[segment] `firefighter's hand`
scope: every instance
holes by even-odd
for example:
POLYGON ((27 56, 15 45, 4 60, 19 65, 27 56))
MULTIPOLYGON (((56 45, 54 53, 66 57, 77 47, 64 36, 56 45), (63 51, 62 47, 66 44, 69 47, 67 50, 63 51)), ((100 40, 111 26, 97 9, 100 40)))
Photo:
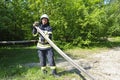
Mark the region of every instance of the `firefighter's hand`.
POLYGON ((37 21, 36 21, 33 23, 33 27, 38 27, 39 26, 39 22, 37 21))
POLYGON ((35 27, 35 24, 33 24, 33 27, 35 27))

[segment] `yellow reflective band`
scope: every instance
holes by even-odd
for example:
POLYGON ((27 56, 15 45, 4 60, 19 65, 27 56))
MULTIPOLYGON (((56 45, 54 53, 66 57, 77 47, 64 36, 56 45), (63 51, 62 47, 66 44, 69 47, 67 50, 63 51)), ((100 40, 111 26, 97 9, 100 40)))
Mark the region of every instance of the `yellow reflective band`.
POLYGON ((44 48, 49 48, 52 47, 48 44, 42 45, 42 44, 38 42, 37 44, 37 48, 41 48, 46 49, 44 48))
POLYGON ((39 34, 37 33, 35 34, 33 34, 33 36, 37 36, 39 34))
POLYGON ((50 66, 50 69, 56 69, 56 66, 50 66))
POLYGON ((47 68, 45 67, 41 67, 42 70, 45 70, 47 68))
POLYGON ((52 34, 52 32, 48 32, 48 34, 52 34))

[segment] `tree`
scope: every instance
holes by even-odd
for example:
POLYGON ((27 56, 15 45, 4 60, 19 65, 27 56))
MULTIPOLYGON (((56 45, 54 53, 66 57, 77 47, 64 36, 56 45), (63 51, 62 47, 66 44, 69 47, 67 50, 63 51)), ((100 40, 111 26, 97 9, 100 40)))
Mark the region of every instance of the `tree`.
POLYGON ((37 20, 38 22, 39 20, 41 15, 46 13, 47 14, 48 14, 50 18, 50 22, 53 28, 53 35, 54 40, 55 40, 61 43, 68 43, 68 42, 72 44, 81 46, 82 45, 89 45, 91 42, 96 41, 100 41, 101 39, 105 39, 110 36, 113 35, 118 36, 116 35, 120 35, 119 33, 120 31, 119 25, 120 21, 120 16, 119 14, 120 10, 119 0, 117 0, 113 2, 112 0, 108 1, 109 3, 110 4, 105 4, 103 0, 57 0, 6 0, 8 1, 1 0, 0 4, 0 12, 1 10, 0 16, 1 20, 0 21, 0 36, 2 37, 0 40, 18 40, 33 39, 31 31, 32 23, 37 20))

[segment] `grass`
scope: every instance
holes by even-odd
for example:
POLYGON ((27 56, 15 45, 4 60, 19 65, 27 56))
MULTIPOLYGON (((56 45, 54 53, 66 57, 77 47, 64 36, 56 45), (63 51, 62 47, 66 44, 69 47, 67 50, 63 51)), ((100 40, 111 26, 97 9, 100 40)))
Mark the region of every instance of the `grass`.
POLYGON ((24 67, 20 66, 22 67, 18 66, 15 67, 12 67, 8 69, 7 70, 6 72, 8 73, 5 73, 1 72, 0 74, 5 74, 0 76, 0 80, 71 80, 71 78, 76 78, 80 80, 83 80, 81 79, 80 78, 80 77, 74 73, 71 73, 65 72, 61 77, 57 78, 54 77, 49 74, 44 75, 43 73, 42 75, 40 68, 38 67, 34 67, 30 68, 24 67))
MULTIPOLYGON (((35 63, 39 63, 39 60, 36 48, 36 46, 27 46, 21 45, 23 46, 19 45, 16 46, 12 45, 14 46, 0 47, 0 80, 73 80, 71 79, 76 80, 83 80, 82 78, 73 71, 72 72, 70 71, 65 71, 64 69, 60 68, 58 68, 58 73, 62 74, 60 78, 56 78, 52 76, 49 75, 50 73, 46 75, 44 75, 42 74, 39 66, 31 67, 27 67, 22 65, 24 64, 33 62, 35 63)), ((107 50, 114 47, 120 46, 120 37, 117 37, 113 38, 109 38, 109 41, 105 42, 98 43, 94 44, 96 43, 93 44, 89 47, 85 48, 81 48, 77 47, 70 49, 66 49, 65 51, 70 57, 74 58, 78 57, 76 58, 85 58, 90 55, 95 53, 99 53, 99 52, 107 50)), ((60 57, 60 55, 59 54, 55 54, 56 59, 60 57)), ((47 70, 50 72, 50 69, 47 70)))
POLYGON ((73 58, 86 58, 90 55, 92 54, 96 54, 97 52, 97 54, 103 51, 106 51, 110 49, 115 47, 119 47, 120 45, 120 37, 111 37, 113 38, 108 38, 108 41, 95 42, 91 44, 90 45, 90 46, 82 48, 76 47, 69 49, 65 50, 66 53, 73 58))
POLYGON ((108 40, 99 42, 95 42, 90 45, 91 48, 111 48, 120 46, 120 37, 110 37, 112 38, 108 38, 108 40))
MULTIPOLYGON (((31 67, 23 66, 23 64, 35 62, 33 63, 39 63, 39 60, 36 48, 35 46, 31 46, 27 47, 23 46, 16 45, 18 46, 1 47, 0 50, 0 80, 68 80, 72 78, 77 78, 78 80, 82 80, 78 75, 73 72, 67 72, 69 71, 63 72, 65 71, 64 69, 60 69, 59 67, 58 72, 59 73, 61 73, 61 77, 60 78, 56 78, 52 76, 48 75, 50 74, 50 70, 49 68, 48 71, 49 73, 46 75, 44 75, 42 74, 39 66, 31 67)), ((58 55, 54 55, 57 57, 58 57, 58 55)))
POLYGON ((1 54, 0 59, 0 63, 4 63, 4 65, 18 64, 19 62, 19 64, 23 63, 27 63, 32 61, 36 62, 38 60, 37 53, 36 55, 37 50, 33 47, 34 48, 30 47, 4 47, 6 48, 1 48, 0 51, 0 56, 1 54))
POLYGON ((99 53, 102 51, 105 51, 109 49, 105 48, 91 48, 93 49, 89 48, 85 49, 79 48, 74 48, 76 49, 72 49, 66 50, 67 55, 68 55, 73 58, 86 58, 90 55, 94 54, 99 53))

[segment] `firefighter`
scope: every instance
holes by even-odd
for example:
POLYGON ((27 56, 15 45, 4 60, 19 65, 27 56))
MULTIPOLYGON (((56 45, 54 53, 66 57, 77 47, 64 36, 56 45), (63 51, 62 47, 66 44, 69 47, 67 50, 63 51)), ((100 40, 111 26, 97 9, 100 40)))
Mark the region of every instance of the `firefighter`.
MULTIPOLYGON (((50 69, 52 70, 51 73, 52 75, 57 76, 58 76, 56 70, 56 65, 54 59, 54 53, 52 48, 42 35, 39 34, 39 40, 37 44, 38 51, 38 55, 40 60, 41 69, 44 74, 48 73, 47 72, 46 67, 46 57, 49 63, 50 69)), ((49 23, 49 18, 47 14, 43 14, 40 18, 40 22, 34 22, 33 25, 33 32, 32 30, 33 36, 37 36, 38 33, 35 27, 35 26, 40 28, 43 32, 45 35, 46 36, 50 38, 51 40, 52 38, 52 29, 49 23)))

